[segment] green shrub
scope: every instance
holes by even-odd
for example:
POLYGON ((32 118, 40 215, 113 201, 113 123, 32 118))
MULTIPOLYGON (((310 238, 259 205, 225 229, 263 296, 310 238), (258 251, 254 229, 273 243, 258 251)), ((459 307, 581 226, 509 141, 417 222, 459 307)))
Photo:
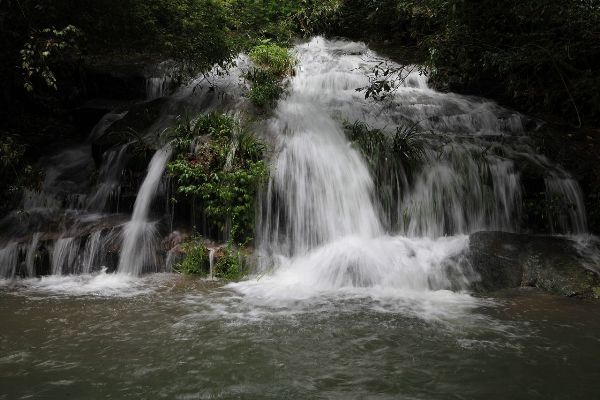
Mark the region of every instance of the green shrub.
POLYGON ((248 71, 245 76, 250 85, 248 96, 252 103, 258 107, 263 108, 274 105, 284 91, 284 78, 293 72, 294 60, 288 50, 275 44, 262 44, 255 47, 250 51, 249 56, 255 66, 248 71))
POLYGON ((199 237, 194 237, 180 245, 185 254, 183 260, 175 266, 175 270, 184 274, 205 276, 209 274, 210 270, 210 267, 208 255, 208 250, 199 237))
POLYGON ((248 96, 254 105, 262 108, 275 105, 276 102, 284 91, 280 80, 267 71, 259 69, 252 69, 246 76, 247 80, 251 83, 248 96))
POLYGON ((275 44, 263 44, 253 48, 249 54, 249 59, 263 70, 278 78, 282 78, 290 73, 293 67, 293 59, 288 50, 275 44))
POLYGON ((215 277, 229 281, 236 281, 240 280, 247 275, 249 267, 246 260, 247 258, 243 248, 237 248, 229 244, 220 250, 221 253, 214 266, 214 271, 215 277))
POLYGON ((39 185, 43 178, 43 174, 41 170, 26 162, 25 157, 27 146, 23 144, 18 135, 0 130, 0 171, 0 212, 0 217, 6 212, 17 205, 21 198, 22 194, 25 189, 32 189, 39 185))

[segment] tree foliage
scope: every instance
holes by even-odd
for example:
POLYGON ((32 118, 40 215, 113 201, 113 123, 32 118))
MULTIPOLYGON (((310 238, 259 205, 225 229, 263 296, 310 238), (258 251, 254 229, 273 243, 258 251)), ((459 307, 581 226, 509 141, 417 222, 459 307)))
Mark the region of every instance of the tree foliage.
MULTIPOLYGON (((558 115, 576 125, 597 123, 600 119, 600 30, 600 3, 590 0, 534 0, 525 2, 516 0, 362 0, 356 1, 344 0, 334 15, 330 16, 335 31, 351 36, 416 45, 424 54, 423 61, 428 68, 431 80, 438 88, 492 97, 526 111, 558 115)), ((375 81, 369 94, 378 95, 394 88, 388 83, 396 78, 401 69, 389 70, 386 78, 375 81)))

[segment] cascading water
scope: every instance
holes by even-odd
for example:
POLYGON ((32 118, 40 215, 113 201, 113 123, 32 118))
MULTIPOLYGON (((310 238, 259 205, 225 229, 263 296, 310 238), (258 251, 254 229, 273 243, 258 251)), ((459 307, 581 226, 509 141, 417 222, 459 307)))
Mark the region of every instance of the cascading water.
POLYGON ((19 249, 18 243, 14 242, 9 243, 0 249, 0 277, 10 278, 14 277, 16 270, 16 266, 18 261, 18 257, 19 249))
MULTIPOLYGON (((277 265, 273 273, 262 279, 233 285, 243 292, 269 298, 305 296, 334 290, 391 291, 465 288, 469 275, 458 264, 458 258, 468 243, 467 234, 480 230, 519 230, 523 195, 516 161, 526 158, 547 169, 552 167, 546 159, 534 153, 523 133, 523 116, 503 109, 489 101, 436 92, 428 88, 426 78, 412 71, 383 105, 367 100, 355 89, 369 85, 368 74, 381 59, 361 44, 317 38, 296 48, 299 66, 291 82, 289 95, 279 102, 269 129, 277 141, 270 180, 261 206, 258 240, 264 266, 277 265), (417 125, 421 130, 423 156, 419 167, 407 174, 401 165, 383 159, 378 166, 370 165, 344 135, 344 123, 360 120, 379 130, 417 125)), ((580 226, 586 212, 578 205, 562 224, 580 226)), ((572 189, 562 197, 576 197, 572 189)))
POLYGON ((127 224, 123 232, 124 238, 119 261, 118 269, 119 273, 123 273, 131 275, 139 275, 144 267, 149 265, 156 266, 157 235, 154 222, 148 220, 149 213, 151 205, 171 154, 171 147, 167 145, 156 152, 152 158, 149 165, 147 174, 140 188, 135 202, 133 214, 131 219, 127 224))
POLYGON ((568 176, 558 176, 554 174, 545 179, 546 193, 546 198, 551 211, 555 211, 554 213, 550 212, 548 217, 551 221, 552 229, 557 232, 565 232, 575 234, 582 234, 587 232, 587 222, 581 189, 577 181, 568 176))
MULTIPOLYGON (((466 235, 479 230, 522 231, 526 195, 521 180, 525 164, 542 173, 540 181, 545 188, 546 201, 563 214, 549 216, 554 233, 584 233, 587 228, 581 190, 569 174, 534 151, 523 129, 524 117, 486 100, 436 92, 428 87, 426 76, 407 70, 405 80, 382 104, 367 100, 355 89, 369 84, 368 74, 383 60, 361 43, 314 39, 293 49, 298 59, 297 73, 291 78, 289 91, 277 105, 272 118, 255 126, 273 145, 272 171, 259 208, 256 244, 263 273, 275 265, 274 274, 262 279, 260 285, 283 288, 288 293, 316 290, 375 287, 422 290, 464 287, 467 277, 455 261, 467 244, 466 235), (422 158, 414 166, 386 156, 374 160, 348 135, 347 125, 360 120, 392 137, 395 128, 418 127, 422 158)), ((121 143, 93 155, 91 143, 103 136, 108 127, 129 113, 115 110, 98 122, 83 145, 68 149, 41 162, 47 166, 43 192, 27 192, 22 205, 31 217, 23 224, 17 211, 0 222, 0 230, 10 226, 11 238, 1 240, 2 277, 39 275, 41 259, 49 259, 50 273, 63 274, 95 272, 109 261, 113 269, 119 251, 118 271, 135 276, 144 270, 159 270, 157 225, 149 219, 149 212, 167 162, 169 149, 160 149, 154 156, 137 195, 131 220, 124 225, 122 217, 111 213, 126 210, 129 202, 120 207, 122 178, 132 144, 121 143)), ((163 104, 158 120, 141 136, 150 143, 183 112, 233 111, 242 113, 249 111, 240 80, 249 60, 241 55, 229 75, 202 76, 155 104, 163 104)), ((148 80, 148 99, 167 96, 166 80, 148 80)))
POLYGON ((99 171, 99 182, 87 201, 87 208, 93 210, 103 211, 107 208, 107 204, 111 198, 117 198, 117 212, 118 210, 118 200, 120 193, 120 175, 124 168, 127 157, 127 150, 130 145, 126 144, 117 149, 109 151, 104 155, 102 164, 99 171))
POLYGON ((56 241, 52 252, 51 265, 52 275, 58 275, 62 274, 66 271, 71 271, 79 254, 80 242, 78 238, 70 237, 72 238, 61 238, 56 241))
POLYGON ((35 276, 35 255, 39 245, 39 241, 41 237, 41 232, 37 232, 33 234, 32 240, 28 247, 26 255, 25 264, 26 264, 27 276, 35 276))

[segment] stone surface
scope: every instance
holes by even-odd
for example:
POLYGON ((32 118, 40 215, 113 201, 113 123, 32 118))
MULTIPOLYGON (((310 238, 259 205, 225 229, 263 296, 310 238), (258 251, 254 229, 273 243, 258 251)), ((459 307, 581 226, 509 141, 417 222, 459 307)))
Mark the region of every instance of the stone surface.
POLYGON ((468 259, 475 273, 479 275, 479 279, 474 282, 473 289, 477 291, 488 292, 508 288, 521 287, 536 287, 543 290, 566 296, 573 296, 591 298, 597 298, 598 289, 600 285, 600 278, 598 274, 586 268, 585 261, 575 248, 572 241, 564 237, 518 234, 499 232, 478 232, 470 236, 468 259))

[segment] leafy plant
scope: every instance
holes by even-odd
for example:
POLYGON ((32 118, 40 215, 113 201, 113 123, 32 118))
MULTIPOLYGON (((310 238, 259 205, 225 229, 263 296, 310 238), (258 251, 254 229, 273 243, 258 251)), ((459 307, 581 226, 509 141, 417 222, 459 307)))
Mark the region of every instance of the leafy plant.
POLYGON ((57 79, 50 66, 60 58, 69 56, 79 55, 80 50, 77 43, 82 33, 73 25, 69 25, 62 29, 46 28, 40 31, 35 31, 30 34, 29 39, 24 45, 20 52, 21 58, 21 67, 24 80, 24 88, 31 93, 34 89, 34 83, 36 80, 42 82, 49 88, 57 90, 57 79))
POLYGON ((220 253, 215 264, 214 269, 215 277, 229 281, 240 281, 248 272, 247 256, 243 248, 234 247, 230 242, 229 244, 219 250, 220 253))
POLYGON ((267 175, 267 166, 264 160, 266 146, 251 133, 243 131, 236 120, 226 115, 211 114, 199 117, 192 123, 184 122, 173 129, 171 134, 175 141, 177 156, 167 167, 175 180, 177 192, 190 199, 199 199, 210 223, 239 243, 244 243, 251 240, 254 226, 254 215, 255 197, 259 186, 267 175), (191 148, 191 143, 195 143, 195 148, 191 148))
POLYGON ((278 78, 282 78, 290 73, 293 68, 293 59, 287 49, 275 44, 262 44, 253 48, 249 53, 249 57, 259 68, 273 76, 278 78))
POLYGON ((267 71, 259 69, 252 69, 246 74, 246 78, 251 84, 248 96, 254 105, 262 108, 274 105, 284 91, 282 86, 280 80, 267 71))
POLYGON ((27 163, 24 158, 27 147, 19 140, 19 136, 8 132, 0 131, 0 158, 0 181, 2 184, 0 187, 0 215, 14 206, 20 200, 23 189, 35 187, 42 180, 42 174, 39 169, 27 163))
POLYGON ((210 267, 208 254, 208 250, 203 243, 201 237, 195 236, 181 244, 181 249, 185 255, 181 262, 175 265, 175 270, 181 273, 192 275, 200 275, 204 276, 208 275, 210 271, 210 267))
POLYGON ((417 165, 425 159, 424 145, 426 144, 424 134, 419 128, 419 124, 413 124, 409 126, 399 126, 392 132, 388 132, 374 128, 370 128, 365 122, 357 121, 352 124, 346 124, 346 130, 350 140, 363 152, 373 169, 382 164, 388 164, 391 162, 399 162, 406 168, 417 165))
POLYGON ((250 83, 250 88, 248 96, 252 103, 261 108, 274 105, 277 100, 284 91, 283 81, 285 77, 293 72, 294 60, 287 49, 274 44, 262 44, 255 47, 250 51, 249 56, 255 66, 248 71, 245 76, 246 80, 250 83))

